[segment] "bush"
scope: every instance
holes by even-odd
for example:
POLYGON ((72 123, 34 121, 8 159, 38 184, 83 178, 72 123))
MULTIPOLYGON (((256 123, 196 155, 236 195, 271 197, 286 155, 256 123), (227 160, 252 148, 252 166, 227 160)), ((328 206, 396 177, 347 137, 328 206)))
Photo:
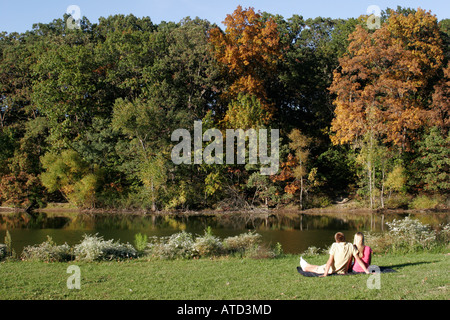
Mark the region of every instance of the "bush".
POLYGON ((272 259, 281 256, 283 252, 282 248, 280 243, 277 243, 274 248, 269 247, 271 246, 265 245, 256 245, 250 248, 246 249, 244 256, 248 258, 255 259, 272 259))
POLYGON ((25 247, 22 253, 21 258, 23 260, 27 260, 49 262, 60 262, 69 261, 73 259, 72 251, 69 245, 66 243, 62 245, 56 245, 50 236, 47 236, 47 240, 39 245, 25 247))
POLYGON ((4 244, 0 244, 0 261, 1 261, 7 257, 7 246, 4 244))
POLYGON ((82 242, 74 247, 74 253, 76 260, 85 261, 111 260, 120 259, 126 259, 133 258, 137 257, 137 252, 135 248, 130 244, 123 244, 119 242, 115 242, 112 240, 105 241, 102 237, 97 236, 97 235, 84 235, 82 242))
POLYGON ((197 254, 194 248, 194 241, 193 236, 189 233, 182 231, 182 232, 171 235, 173 236, 159 238, 155 237, 151 238, 154 240, 148 245, 149 249, 148 252, 154 256, 164 259, 191 258, 195 257, 197 254))
POLYGON ((320 255, 320 253, 321 249, 314 246, 310 246, 301 254, 304 256, 315 256, 320 255))
POLYGON ((191 234, 185 232, 181 232, 168 237, 152 237, 147 247, 146 254, 150 256, 162 259, 184 259, 223 255, 230 254, 239 254, 251 258, 273 258, 282 254, 282 249, 279 243, 273 249, 266 247, 260 245, 261 235, 251 232, 232 237, 226 238, 222 241, 211 233, 211 229, 209 227, 202 236, 195 237, 191 234))
POLYGON ((383 234, 378 234, 368 233, 366 236, 366 242, 375 251, 382 252, 405 253, 436 249, 443 246, 448 246, 450 225, 443 226, 441 231, 437 232, 433 230, 427 225, 422 224, 420 221, 407 217, 402 220, 394 220, 393 222, 387 223, 389 227, 389 231, 383 234))
POLYGON ((408 205, 409 206, 411 201, 411 197, 403 193, 398 193, 400 194, 393 194, 385 200, 385 208, 396 209, 400 208, 404 209, 408 209, 408 205))
POLYGON ((424 195, 423 195, 416 197, 410 204, 410 209, 424 210, 425 209, 434 209, 443 201, 437 197, 431 197, 424 195))
POLYGON ((260 243, 262 236, 259 234, 252 232, 247 233, 236 236, 224 239, 224 248, 231 253, 235 253, 237 252, 242 254, 246 251, 256 246, 260 243))
POLYGON ((313 195, 308 202, 308 207, 311 208, 325 208, 331 206, 333 203, 331 199, 327 196, 325 196, 313 195))
POLYGON ((139 233, 135 235, 135 249, 136 247, 137 251, 142 252, 146 249, 148 241, 148 239, 147 235, 143 235, 140 233, 139 233))
POLYGON ((220 239, 212 234, 210 226, 208 227, 203 236, 196 238, 193 247, 196 252, 201 256, 211 256, 220 255, 223 251, 223 245, 220 239))

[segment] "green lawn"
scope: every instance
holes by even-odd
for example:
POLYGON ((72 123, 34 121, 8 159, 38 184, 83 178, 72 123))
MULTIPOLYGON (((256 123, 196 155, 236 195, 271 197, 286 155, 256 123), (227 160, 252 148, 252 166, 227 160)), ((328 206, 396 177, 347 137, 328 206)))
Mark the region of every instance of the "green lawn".
MULTIPOLYGON (((166 261, 156 260, 151 261, 143 260, 88 263, 75 262, 67 263, 49 263, 16 261, 0 262, 0 299, 126 299, 187 300, 202 299, 263 300, 286 299, 290 300, 313 299, 448 299, 450 284, 450 255, 441 253, 422 253, 418 254, 374 256, 373 263, 382 266, 392 266, 398 273, 381 274, 381 290, 367 288, 368 275, 336 276, 325 278, 306 278, 297 273, 296 268, 298 264, 299 256, 288 255, 281 258, 259 260, 232 258, 166 261), (81 272, 81 289, 68 290, 66 283, 70 274, 66 273, 68 265, 79 265, 81 272)), ((326 262, 326 256, 316 256, 308 259, 313 263, 320 264, 326 262)))

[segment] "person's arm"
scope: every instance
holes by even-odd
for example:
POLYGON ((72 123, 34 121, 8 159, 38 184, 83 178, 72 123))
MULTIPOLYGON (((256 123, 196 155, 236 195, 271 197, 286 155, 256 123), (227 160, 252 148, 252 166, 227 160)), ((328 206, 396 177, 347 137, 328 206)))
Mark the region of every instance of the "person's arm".
POLYGON ((367 274, 371 273, 369 272, 361 258, 356 254, 355 256, 354 254, 354 257, 357 263, 359 264, 366 274, 367 274))
POLYGON ((334 256, 330 254, 329 258, 325 267, 325 270, 323 275, 319 277, 326 277, 328 274, 329 269, 334 260, 334 256))

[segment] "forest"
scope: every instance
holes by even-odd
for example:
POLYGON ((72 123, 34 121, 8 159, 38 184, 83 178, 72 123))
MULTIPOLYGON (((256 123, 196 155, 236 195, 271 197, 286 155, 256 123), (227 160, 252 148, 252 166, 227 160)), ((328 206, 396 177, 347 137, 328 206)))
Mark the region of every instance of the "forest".
POLYGON ((347 197, 367 208, 411 208, 411 203, 433 207, 449 204, 450 176, 450 19, 440 20, 428 10, 401 7, 383 10, 378 28, 370 28, 367 15, 348 19, 304 18, 299 14, 289 18, 240 6, 223 18, 225 29, 200 18, 154 24, 149 17, 122 15, 101 17, 96 24, 83 17, 78 28, 68 28, 68 14, 49 23, 38 23, 25 33, 0 32, 0 206, 20 208, 44 208, 50 203, 68 203, 80 209, 107 209, 157 211, 214 209, 219 210, 236 210, 263 207, 275 208, 292 207, 303 209, 326 207, 347 197), (201 121, 203 131, 216 128, 224 132, 227 128, 256 129, 279 129, 279 170, 273 175, 260 175, 260 164, 172 163, 171 152, 176 143, 170 137, 179 128, 194 133, 194 121, 201 121))

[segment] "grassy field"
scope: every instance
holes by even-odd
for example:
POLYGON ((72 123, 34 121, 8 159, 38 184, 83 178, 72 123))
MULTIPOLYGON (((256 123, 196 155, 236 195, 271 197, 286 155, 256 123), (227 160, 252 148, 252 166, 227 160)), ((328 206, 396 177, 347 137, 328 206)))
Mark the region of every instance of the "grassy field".
MULTIPOLYGON (((381 286, 380 290, 367 288, 368 275, 334 276, 326 278, 306 278, 297 273, 298 257, 290 255, 275 259, 263 259, 259 260, 232 258, 164 261, 160 260, 139 260, 119 262, 77 263, 54 263, 11 261, 0 263, 0 299, 12 299, 16 300, 31 299, 45 300, 50 299, 74 299, 107 300, 111 299, 140 300, 150 299, 161 300, 228 300, 265 300, 286 299, 291 300, 314 299, 380 299, 387 300, 410 299, 448 299, 450 284, 450 255, 441 253, 421 253, 419 254, 375 256, 373 263, 382 266, 390 266, 395 269, 396 273, 381 274, 381 286), (67 273, 67 267, 73 264, 79 265, 81 273, 81 288, 69 290, 67 286, 67 279, 72 275, 67 273)), ((326 262, 326 256, 309 257, 310 262, 319 264, 326 262)))

